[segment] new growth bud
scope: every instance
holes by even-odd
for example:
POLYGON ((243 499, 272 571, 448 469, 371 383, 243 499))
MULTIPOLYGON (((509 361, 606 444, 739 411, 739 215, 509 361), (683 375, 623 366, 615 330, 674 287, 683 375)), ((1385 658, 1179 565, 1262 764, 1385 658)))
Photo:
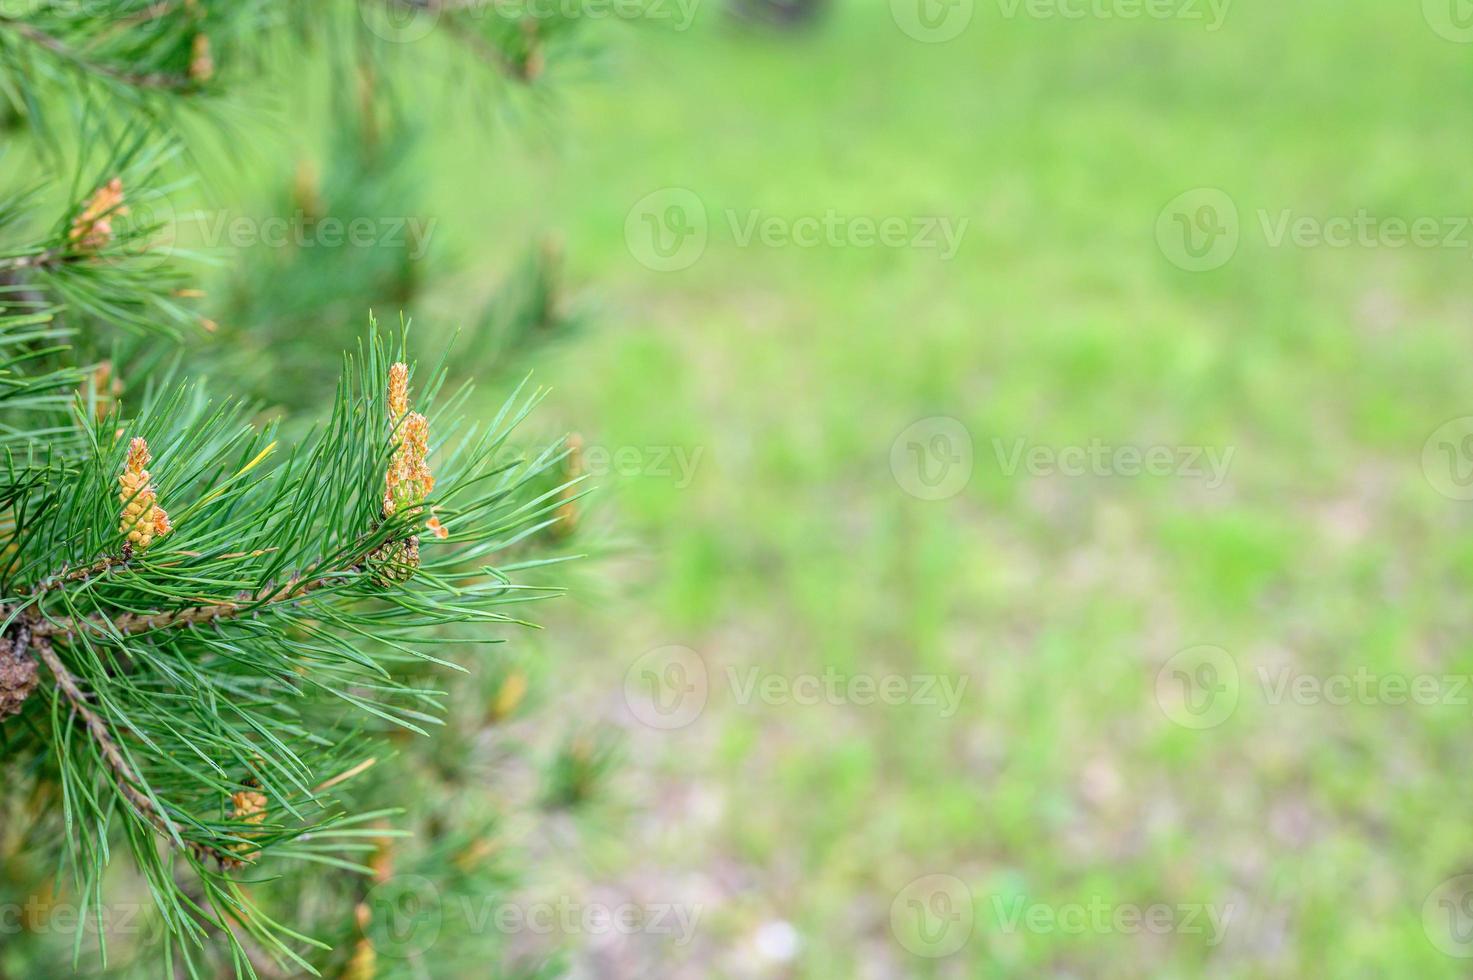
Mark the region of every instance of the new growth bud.
POLYGON ((119 501, 123 505, 119 529, 127 538, 135 552, 142 552, 158 537, 168 534, 173 528, 166 512, 158 506, 156 490, 150 483, 150 475, 146 468, 152 459, 146 441, 141 438, 133 438, 130 444, 124 471, 119 477, 119 501))
POLYGON ((71 244, 82 251, 97 251, 111 242, 113 234, 112 223, 113 216, 127 215, 128 211, 124 204, 123 184, 120 178, 114 177, 90 196, 83 209, 73 221, 68 237, 71 244))
MULTIPOLYGON (((398 514, 418 519, 427 511, 425 503, 434 487, 434 479, 428 464, 428 421, 424 415, 409 410, 408 367, 397 361, 389 370, 387 400, 390 427, 397 440, 387 471, 381 511, 386 518, 398 514)), ((384 586, 407 581, 420 564, 419 537, 412 535, 405 540, 388 542, 374 554, 377 580, 384 586)), ((448 531, 438 519, 432 515, 427 518, 426 526, 438 539, 448 537, 448 531)))

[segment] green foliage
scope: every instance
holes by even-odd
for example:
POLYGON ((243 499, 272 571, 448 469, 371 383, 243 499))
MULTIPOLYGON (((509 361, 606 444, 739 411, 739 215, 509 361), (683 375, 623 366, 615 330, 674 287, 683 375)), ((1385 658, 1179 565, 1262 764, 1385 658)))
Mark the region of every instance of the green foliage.
MULTIPOLYGON (((217 193, 240 109, 260 110, 242 90, 270 72, 307 65, 333 79, 335 135, 326 147, 322 182, 278 184, 272 209, 341 220, 419 214, 416 134, 398 109, 406 68, 422 74, 421 53, 450 49, 487 85, 539 87, 554 48, 572 53, 573 19, 529 23, 485 10, 476 21, 449 10, 422 47, 374 27, 396 1, 331 2, 309 9, 279 0, 119 0, 107 8, 40 1, 0 12, 0 87, 9 174, 29 175, 0 191, 0 641, 37 685, 3 692, 19 710, 0 722, 0 895, 70 895, 83 918, 62 961, 53 944, 23 936, 0 949, 0 972, 100 966, 183 975, 290 975, 359 969, 394 913, 371 900, 391 868, 432 878, 446 894, 494 895, 514 873, 486 850, 498 818, 449 803, 475 773, 473 731, 496 723, 489 708, 467 712, 448 702, 449 674, 481 678, 480 648, 529 625, 515 607, 557 594, 556 565, 541 543, 572 495, 563 440, 529 450, 517 432, 543 394, 520 382, 495 411, 440 364, 416 370, 404 338, 361 328, 368 308, 395 314, 422 295, 430 267, 403 250, 284 249, 231 264, 218 297, 200 293, 194 259, 235 259, 194 249, 185 235, 193 204, 217 193), (435 485, 389 508, 384 492, 417 437, 387 404, 390 362, 410 363, 411 409, 427 416, 428 439, 416 448, 435 485), (146 896, 148 932, 110 945, 119 896, 146 896), (310 911, 293 905, 297 893, 318 897, 310 911)), ((521 349, 553 339, 566 326, 553 264, 538 263, 470 319, 477 347, 495 346, 500 379, 521 349)), ((488 938, 467 924, 463 943, 436 954, 484 965, 488 938)), ((450 350, 447 329, 424 346, 450 350)))

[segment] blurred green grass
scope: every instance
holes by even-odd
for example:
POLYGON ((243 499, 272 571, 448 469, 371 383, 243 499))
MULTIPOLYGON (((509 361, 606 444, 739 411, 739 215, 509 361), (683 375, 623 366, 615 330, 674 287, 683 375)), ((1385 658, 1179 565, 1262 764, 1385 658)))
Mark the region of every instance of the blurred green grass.
POLYGON ((956 41, 924 45, 898 31, 886 4, 847 3, 811 37, 770 37, 724 30, 713 11, 690 32, 621 30, 610 78, 567 99, 554 142, 498 149, 494 164, 446 145, 435 152, 461 175, 430 188, 453 245, 556 228, 567 238, 571 270, 602 302, 597 330, 538 370, 556 389, 548 411, 600 447, 677 447, 702 454, 690 486, 656 473, 606 476, 605 505, 636 554, 607 564, 611 595, 558 615, 544 642, 557 705, 619 704, 627 670, 648 649, 679 643, 700 652, 712 677, 710 702, 694 724, 668 733, 629 723, 625 804, 646 815, 599 863, 603 878, 637 877, 650 900, 703 903, 698 941, 664 951, 668 975, 937 976, 1461 976, 1463 967, 1436 947, 1423 903, 1441 881, 1473 866, 1473 796, 1460 777, 1473 726, 1468 705, 1269 704, 1257 672, 1469 675, 1467 630, 1473 551, 1468 505, 1438 495, 1421 468, 1423 445, 1444 420, 1469 414, 1467 248, 1271 248, 1259 213, 1455 217, 1470 212, 1465 170, 1473 139, 1456 102, 1473 72, 1468 47, 1440 38, 1415 4, 1313 2, 1232 5, 1218 32, 1189 21, 1012 18, 986 3, 956 41), (954 718, 925 706, 738 704, 726 675, 753 667, 778 674, 924 672, 969 680, 954 718), (955 259, 916 249, 739 246, 724 215, 945 216, 970 223, 955 259), (1235 451, 1225 484, 1175 478, 1004 473, 993 446, 1020 439, 1041 446, 1215 446, 1235 451), (1222 943, 1182 931, 1006 931, 997 901, 1233 907, 1222 943), (1155 702, 1156 675, 1176 652, 1202 643, 1229 650, 1243 678, 1238 710, 1216 729, 1176 726, 1155 702), (1156 217, 1178 194, 1201 186, 1225 190, 1241 214, 1241 245, 1230 263, 1204 274, 1178 269, 1156 243, 1156 217), (963 493, 935 503, 907 495, 890 471, 891 442, 915 420, 956 417, 975 444, 976 470, 963 493), (709 215, 710 244, 691 268, 666 274, 645 268, 625 237, 631 207, 669 186, 693 191, 709 215), (947 958, 918 958, 891 929, 891 904, 911 880, 936 873, 959 878, 971 893, 971 939, 947 958), (761 925, 791 922, 799 941, 792 962, 762 950, 761 925))

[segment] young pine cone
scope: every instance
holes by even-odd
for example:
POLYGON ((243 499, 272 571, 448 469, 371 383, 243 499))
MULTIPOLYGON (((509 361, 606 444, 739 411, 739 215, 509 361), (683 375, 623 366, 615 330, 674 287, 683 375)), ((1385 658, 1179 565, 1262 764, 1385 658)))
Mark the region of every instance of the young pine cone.
POLYGON ((23 704, 38 684, 36 661, 23 652, 15 652, 13 643, 0 640, 0 721, 19 713, 23 704))
POLYGON ((113 238, 112 220, 114 216, 126 215, 129 211, 124 205, 124 191, 121 179, 115 177, 98 189, 89 197, 82 210, 75 218, 68 234, 69 241, 77 250, 93 252, 105 247, 113 238))
POLYGON ((411 535, 407 540, 387 542, 368 556, 374 584, 386 588, 406 583, 412 579, 420 564, 419 538, 411 535))
POLYGON ((150 482, 150 474, 145 468, 151 461, 151 455, 145 439, 135 438, 131 440, 124 472, 118 478, 120 487, 119 500, 122 505, 119 531, 127 536, 128 542, 135 552, 145 551, 155 538, 164 536, 172 530, 172 524, 166 512, 156 504, 157 492, 150 482))

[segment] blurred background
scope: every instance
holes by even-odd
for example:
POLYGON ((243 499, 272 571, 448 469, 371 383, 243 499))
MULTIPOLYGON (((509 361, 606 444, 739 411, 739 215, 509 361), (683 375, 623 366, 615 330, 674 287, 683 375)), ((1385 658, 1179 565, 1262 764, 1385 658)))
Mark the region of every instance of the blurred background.
POLYGON ((1473 31, 1453 3, 902 3, 837 3, 804 30, 740 29, 716 15, 681 31, 630 31, 614 84, 590 87, 561 126, 559 153, 508 152, 496 171, 515 192, 448 198, 494 227, 560 228, 574 273, 601 301, 599 327, 540 370, 554 383, 553 410, 595 444, 640 462, 606 467, 601 500, 633 546, 599 576, 611 594, 552 614, 539 667, 554 711, 611 719, 627 740, 610 792, 626 822, 596 821, 614 839, 555 862, 578 882, 559 892, 674 903, 701 912, 691 943, 573 935, 588 975, 836 977, 1466 975, 1472 802, 1458 775, 1473 729, 1469 448, 1467 130, 1452 108, 1470 78, 1473 31), (697 462, 661 466, 665 448, 697 462))
MULTIPOLYGON (((1386 5, 1368 0, 907 0, 814 2, 666 0, 598 6, 597 41, 528 94, 488 109, 472 84, 399 92, 414 141, 367 140, 399 177, 365 181, 332 140, 355 139, 304 110, 285 126, 244 113, 243 178, 197 191, 213 207, 185 238, 217 263, 207 275, 209 329, 259 345, 261 360, 229 369, 271 405, 288 406, 336 370, 335 350, 362 329, 361 309, 413 319, 424 358, 464 327, 451 358, 492 410, 527 371, 552 389, 532 425, 549 439, 576 432, 573 462, 600 490, 577 504, 569 598, 544 604, 472 688, 486 726, 462 733, 461 798, 497 822, 469 852, 507 856, 515 874, 452 896, 434 872, 413 879, 438 930, 496 935, 496 953, 454 962, 423 937, 378 942, 381 976, 804 977, 1466 976, 1473 944, 1473 792, 1460 781, 1473 730, 1469 587, 1473 585, 1473 401, 1468 364, 1473 213, 1466 172, 1473 141, 1456 99, 1473 81, 1473 17, 1460 0, 1386 5), (232 218, 300 213, 375 219, 371 248, 291 249, 234 235, 232 218), (339 316, 303 298, 315 283, 343 298, 339 316)), ((390 24, 408 60, 437 58, 435 42, 390 24)))

